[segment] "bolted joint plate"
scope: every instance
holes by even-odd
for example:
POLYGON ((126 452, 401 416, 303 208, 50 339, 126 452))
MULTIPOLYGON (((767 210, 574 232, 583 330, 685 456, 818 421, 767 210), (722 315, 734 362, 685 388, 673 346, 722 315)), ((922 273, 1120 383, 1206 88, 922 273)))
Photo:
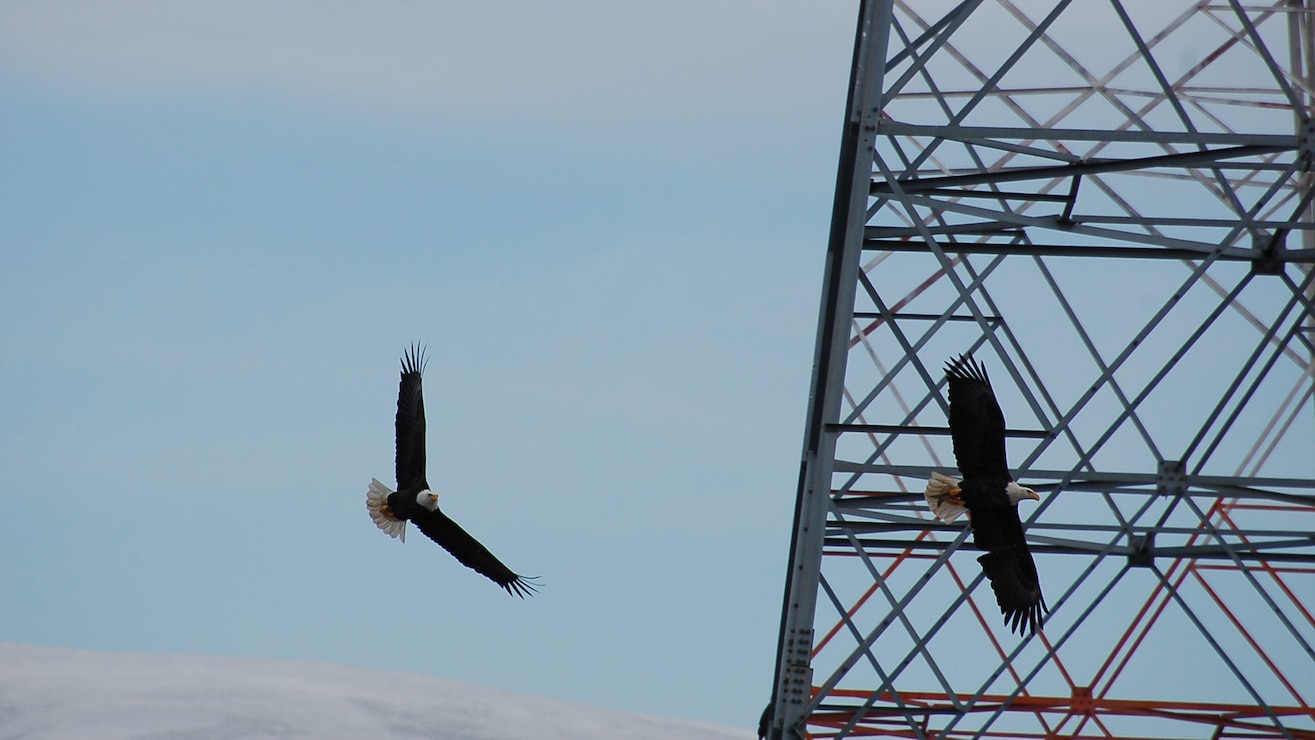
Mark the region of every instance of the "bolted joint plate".
POLYGON ((1182 461, 1170 460, 1162 460, 1158 465, 1156 483, 1156 495, 1171 495, 1178 496, 1186 493, 1187 479, 1182 461))
POLYGON ((1149 567, 1153 565, 1155 556, 1154 549, 1154 532, 1149 531, 1140 535, 1130 535, 1129 566, 1134 567, 1149 567))
POLYGON ((808 701, 811 695, 811 680, 812 674, 811 661, 813 629, 795 631, 786 641, 785 648, 786 675, 784 681, 784 698, 787 703, 801 705, 808 701))
POLYGON ((1298 153, 1305 165, 1305 169, 1309 170, 1315 160, 1315 119, 1304 121, 1300 127, 1298 133, 1298 153))

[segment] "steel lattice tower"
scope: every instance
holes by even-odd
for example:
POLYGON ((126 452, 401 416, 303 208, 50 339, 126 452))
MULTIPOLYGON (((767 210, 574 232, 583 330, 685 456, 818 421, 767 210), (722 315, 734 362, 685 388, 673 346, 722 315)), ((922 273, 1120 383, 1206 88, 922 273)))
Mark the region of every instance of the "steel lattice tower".
POLYGON ((773 695, 771 737, 1054 738, 1315 738, 1315 225, 1312 180, 1315 14, 1305 0, 1036 0, 866 0, 861 4, 829 244, 773 695), (962 351, 985 362, 1008 421, 1008 459, 1018 479, 1043 493, 1021 509, 1051 611, 1042 633, 1025 639, 1007 633, 965 527, 931 519, 920 494, 930 471, 953 472, 942 364, 962 351))

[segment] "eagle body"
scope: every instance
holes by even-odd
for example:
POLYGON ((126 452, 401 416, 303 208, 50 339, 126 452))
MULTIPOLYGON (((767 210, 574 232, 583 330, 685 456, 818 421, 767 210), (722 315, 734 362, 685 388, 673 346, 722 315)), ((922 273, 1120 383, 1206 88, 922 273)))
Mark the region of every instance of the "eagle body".
POLYGON ((1015 483, 1006 462, 1004 418, 983 366, 969 356, 961 355, 947 363, 950 430, 956 462, 962 480, 934 473, 924 494, 933 513, 948 523, 966 510, 976 547, 986 552, 977 559, 989 581, 1005 621, 1011 631, 1035 632, 1048 608, 1041 591, 1038 574, 1025 537, 1017 505, 1024 499, 1040 500, 1035 491, 1015 483))
POLYGON ((405 526, 408 521, 463 564, 491 580, 509 593, 523 598, 536 590, 533 579, 518 575, 505 565, 484 546, 440 510, 437 496, 426 479, 425 438, 425 416, 421 378, 424 364, 423 350, 414 345, 403 357, 395 421, 397 490, 393 491, 376 479, 372 481, 367 492, 367 508, 376 525, 387 534, 405 541, 405 526))
POLYGON ((388 495, 386 499, 388 507, 396 518, 403 520, 410 521, 432 510, 426 507, 421 501, 422 494, 431 492, 425 490, 412 492, 404 491, 395 491, 388 495))

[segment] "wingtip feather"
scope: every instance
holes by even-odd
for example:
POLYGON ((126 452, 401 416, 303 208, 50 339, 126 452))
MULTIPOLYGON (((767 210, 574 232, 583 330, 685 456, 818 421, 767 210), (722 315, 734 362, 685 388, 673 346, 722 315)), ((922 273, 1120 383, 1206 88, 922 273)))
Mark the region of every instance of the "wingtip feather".
POLYGON ((502 586, 510 595, 514 595, 524 599, 528 596, 532 596, 537 593, 541 584, 533 583, 540 577, 536 576, 518 576, 502 586))
POLYGON ((960 353, 957 358, 952 358, 946 362, 945 372, 948 377, 979 381, 991 385, 984 364, 978 361, 970 354, 960 353))
POLYGON ((404 352, 401 362, 403 373, 418 373, 422 374, 427 364, 428 359, 425 353, 425 348, 423 344, 417 342, 410 345, 404 352))

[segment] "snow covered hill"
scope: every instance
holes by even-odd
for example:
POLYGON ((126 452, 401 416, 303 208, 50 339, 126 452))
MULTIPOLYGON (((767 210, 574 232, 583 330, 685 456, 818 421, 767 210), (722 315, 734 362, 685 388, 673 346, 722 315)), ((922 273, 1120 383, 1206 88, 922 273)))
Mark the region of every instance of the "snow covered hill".
POLYGON ((240 740, 262 738, 493 740, 670 740, 749 740, 753 731, 635 714, 499 690, 438 677, 378 671, 324 663, 171 655, 123 654, 0 643, 0 740, 162 740, 172 738, 195 740, 240 740))

